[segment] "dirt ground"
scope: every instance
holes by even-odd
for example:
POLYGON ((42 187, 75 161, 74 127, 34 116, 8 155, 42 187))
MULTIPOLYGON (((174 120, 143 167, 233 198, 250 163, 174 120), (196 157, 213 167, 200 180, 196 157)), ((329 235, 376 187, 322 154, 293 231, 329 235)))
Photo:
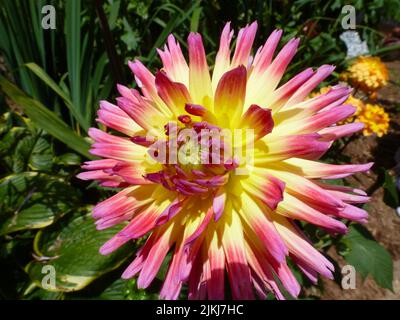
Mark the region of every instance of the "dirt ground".
MULTIPOLYGON (((369 221, 365 226, 373 235, 389 252, 393 259, 394 274, 393 285, 393 292, 378 286, 370 276, 363 282, 361 276, 357 276, 356 290, 343 290, 334 281, 323 280, 323 293, 315 291, 310 293, 319 296, 323 299, 400 299, 400 218, 394 209, 386 205, 383 200, 384 189, 377 184, 378 170, 381 166, 391 170, 395 165, 394 156, 400 145, 400 60, 396 61, 387 62, 391 81, 386 87, 380 90, 377 102, 385 107, 386 111, 390 113, 391 120, 389 133, 380 139, 373 136, 367 137, 359 136, 347 145, 343 153, 350 157, 353 163, 375 162, 373 169, 368 174, 359 174, 351 178, 350 182, 354 185, 359 186, 366 190, 372 198, 368 207, 369 215, 369 221)), ((347 263, 335 253, 334 250, 329 250, 329 254, 338 261, 340 268, 347 263)))

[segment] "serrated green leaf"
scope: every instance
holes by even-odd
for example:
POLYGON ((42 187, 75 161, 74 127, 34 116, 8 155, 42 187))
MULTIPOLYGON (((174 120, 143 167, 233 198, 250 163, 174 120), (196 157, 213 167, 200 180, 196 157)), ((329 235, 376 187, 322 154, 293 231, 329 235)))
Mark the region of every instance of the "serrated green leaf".
POLYGON ((371 236, 366 229, 360 226, 351 226, 349 229, 349 233, 345 236, 342 239, 349 248, 349 252, 344 257, 347 262, 355 267, 356 271, 360 273, 364 279, 369 273, 381 287, 393 290, 392 284, 393 280, 393 267, 392 258, 385 248, 375 241, 371 239, 371 236))

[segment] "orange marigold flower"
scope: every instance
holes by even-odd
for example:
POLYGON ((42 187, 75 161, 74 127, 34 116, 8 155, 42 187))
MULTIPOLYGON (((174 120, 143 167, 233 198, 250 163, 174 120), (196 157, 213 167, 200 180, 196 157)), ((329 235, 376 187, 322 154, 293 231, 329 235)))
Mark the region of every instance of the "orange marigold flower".
POLYGON ((377 90, 386 85, 389 78, 387 69, 385 64, 381 61, 379 57, 360 56, 351 64, 347 71, 341 74, 341 79, 347 81, 352 85, 357 88, 367 93, 373 92, 377 90))
POLYGON ((364 136, 369 136, 375 133, 378 137, 382 137, 383 135, 387 134, 389 126, 390 119, 389 114, 385 112, 384 108, 378 105, 374 104, 366 104, 356 115, 356 120, 360 122, 364 123, 364 128, 362 132, 364 136))

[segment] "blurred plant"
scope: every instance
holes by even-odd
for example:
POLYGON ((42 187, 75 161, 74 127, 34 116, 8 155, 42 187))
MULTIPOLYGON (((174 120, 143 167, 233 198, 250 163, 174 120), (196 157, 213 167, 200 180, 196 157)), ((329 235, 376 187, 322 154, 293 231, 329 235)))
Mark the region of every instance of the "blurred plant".
MULTIPOLYGON (((108 59, 107 54, 101 47, 101 32, 96 15, 88 14, 92 8, 89 4, 82 10, 80 0, 62 2, 54 0, 49 2, 39 1, 3 0, 0 11, 0 34, 2 39, 0 50, 12 79, 22 90, 36 101, 47 107, 49 116, 60 117, 80 136, 82 129, 84 134, 92 123, 97 105, 99 100, 109 96, 114 81, 108 68, 108 59), (41 9, 46 3, 56 6, 57 18, 57 30, 46 30, 41 27, 41 9)), ((2 86, 5 93, 15 100, 14 92, 9 92, 7 87, 2 86)), ((19 105, 24 109, 25 105, 19 105)))

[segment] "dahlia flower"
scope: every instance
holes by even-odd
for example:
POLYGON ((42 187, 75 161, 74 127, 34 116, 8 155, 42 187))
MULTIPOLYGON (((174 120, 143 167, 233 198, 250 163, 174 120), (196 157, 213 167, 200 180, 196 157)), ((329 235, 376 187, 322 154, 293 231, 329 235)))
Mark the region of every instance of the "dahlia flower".
POLYGON ((335 68, 326 64, 315 70, 308 68, 284 84, 280 84, 284 72, 297 50, 299 39, 292 39, 274 56, 282 34, 282 30, 275 30, 252 57, 252 47, 257 28, 255 22, 239 31, 232 57, 230 47, 233 33, 228 22, 223 29, 213 71, 210 76, 201 34, 191 32, 188 37, 188 64, 174 36, 170 35, 163 50, 157 50, 164 66, 153 75, 140 61, 128 62, 139 89, 117 85, 120 96, 115 104, 101 100, 97 121, 114 131, 91 128, 88 133, 94 141, 90 152, 102 159, 85 162, 80 178, 98 180, 102 186, 120 188, 119 193, 93 207, 93 216, 99 230, 124 222, 121 231, 101 247, 100 252, 107 255, 131 240, 145 237, 145 242, 122 275, 125 279, 137 276, 137 286, 144 289, 151 284, 167 255, 171 257, 159 298, 177 299, 183 285, 188 286, 189 299, 223 299, 226 291, 225 273, 230 286, 231 297, 235 299, 265 298, 270 291, 279 299, 284 299, 284 290, 294 297, 298 296, 301 288, 288 265, 290 261, 314 283, 320 274, 332 280, 334 267, 331 262, 315 249, 300 228, 299 221, 311 223, 332 233, 344 233, 348 230, 341 218, 365 223, 368 213, 355 205, 369 200, 363 190, 331 184, 326 180, 346 177, 357 172, 367 171, 373 164, 334 165, 316 161, 328 150, 334 140, 362 129, 362 124, 334 125, 356 112, 354 107, 344 104, 350 93, 350 88, 335 86, 328 92, 311 99, 305 99, 335 68), (224 130, 235 133, 233 139, 219 137, 206 140, 197 149, 196 142, 210 132, 218 133, 224 130), (194 134, 189 139, 186 134, 188 130, 194 134), (167 158, 158 157, 167 150, 167 158))
POLYGON ((360 56, 351 64, 346 72, 341 75, 343 79, 349 82, 353 86, 367 93, 371 93, 376 91, 386 85, 389 79, 388 71, 385 64, 381 61, 379 57, 364 56, 360 56))

